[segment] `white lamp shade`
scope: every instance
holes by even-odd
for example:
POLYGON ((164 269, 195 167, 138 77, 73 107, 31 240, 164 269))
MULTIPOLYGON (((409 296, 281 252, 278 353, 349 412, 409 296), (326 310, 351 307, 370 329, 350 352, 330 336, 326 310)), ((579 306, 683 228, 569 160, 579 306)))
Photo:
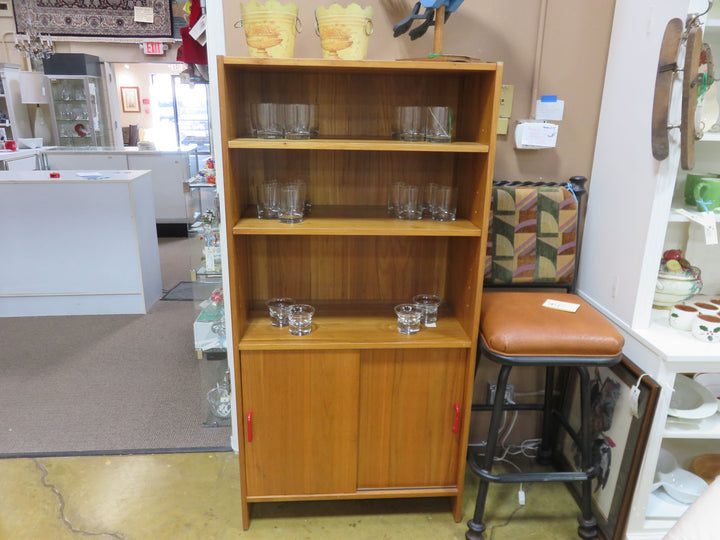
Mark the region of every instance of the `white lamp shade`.
POLYGON ((23 104, 45 104, 50 103, 50 98, 49 91, 47 87, 44 74, 40 72, 21 71, 19 74, 21 98, 23 104))

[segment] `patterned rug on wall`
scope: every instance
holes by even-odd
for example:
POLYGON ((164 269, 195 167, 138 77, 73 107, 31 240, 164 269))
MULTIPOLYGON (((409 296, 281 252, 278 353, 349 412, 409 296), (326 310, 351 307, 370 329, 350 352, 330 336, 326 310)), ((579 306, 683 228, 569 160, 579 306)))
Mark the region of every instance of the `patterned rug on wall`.
POLYGON ((54 36, 139 37, 158 38, 163 37, 167 38, 172 37, 172 18, 170 0, 148 0, 142 3, 130 0, 13 0, 13 6, 17 33, 25 33, 30 28, 37 32, 48 33, 54 36), (153 22, 135 22, 135 5, 144 5, 153 9, 153 22))

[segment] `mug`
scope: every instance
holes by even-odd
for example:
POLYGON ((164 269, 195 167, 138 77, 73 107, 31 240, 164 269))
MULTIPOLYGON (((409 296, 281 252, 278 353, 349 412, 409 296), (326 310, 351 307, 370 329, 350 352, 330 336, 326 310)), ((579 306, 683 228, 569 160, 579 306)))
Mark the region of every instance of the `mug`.
POLYGON ((694 192, 695 187, 700 180, 704 178, 720 178, 720 174, 706 173, 708 174, 687 174, 685 183, 684 192, 684 197, 686 205, 694 207, 696 206, 696 202, 694 192))
POLYGON ((720 343, 720 317, 710 315, 700 314, 695 320, 692 327, 692 335, 699 340, 708 343, 720 343))
POLYGON ((683 304, 676 304, 671 309, 669 321, 670 326, 682 331, 691 331, 693 324, 699 313, 699 311, 696 307, 683 304))
POLYGON ((704 177, 698 181, 694 188, 693 193, 698 211, 705 212, 709 212, 720 206, 720 178, 716 178, 704 177))

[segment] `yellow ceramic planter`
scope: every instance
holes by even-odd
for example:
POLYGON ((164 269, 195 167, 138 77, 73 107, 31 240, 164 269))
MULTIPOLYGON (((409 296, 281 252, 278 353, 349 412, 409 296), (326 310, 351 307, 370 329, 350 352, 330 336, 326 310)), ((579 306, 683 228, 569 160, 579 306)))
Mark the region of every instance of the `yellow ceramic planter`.
POLYGON ((346 9, 337 4, 332 4, 329 8, 319 7, 315 11, 317 25, 316 30, 320 38, 323 58, 353 60, 361 60, 367 57, 368 40, 373 30, 372 21, 372 7, 363 8, 352 2, 346 9))
POLYGON ((280 4, 277 0, 269 0, 264 4, 254 0, 241 5, 242 21, 250 57, 257 57, 291 58, 294 56, 295 36, 300 30, 300 25, 297 6, 292 2, 285 5, 280 4))

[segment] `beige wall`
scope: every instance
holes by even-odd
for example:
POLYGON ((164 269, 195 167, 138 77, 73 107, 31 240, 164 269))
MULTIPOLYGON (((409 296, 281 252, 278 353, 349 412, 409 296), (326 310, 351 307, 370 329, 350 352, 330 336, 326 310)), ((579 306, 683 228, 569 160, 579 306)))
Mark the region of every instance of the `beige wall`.
POLYGON ((150 83, 152 74, 177 74, 186 66, 182 64, 146 63, 131 63, 125 62, 113 64, 118 89, 125 86, 138 87, 142 110, 138 113, 126 113, 121 111, 120 119, 122 127, 137 123, 141 131, 152 127, 152 113, 151 104, 142 104, 142 99, 150 99, 150 83))
MULTIPOLYGON (((457 12, 450 17, 445 29, 444 52, 475 57, 488 61, 502 61, 504 65, 504 83, 514 85, 515 93, 509 134, 498 137, 495 177, 499 179, 529 179, 563 180, 574 175, 590 175, 597 123, 614 6, 614 1, 594 2, 571 0, 509 0, 498 2, 466 0, 457 12), (537 77, 539 94, 554 94, 565 101, 565 114, 560 126, 557 148, 546 150, 515 150, 512 136, 515 121, 531 117, 531 96, 542 7, 547 4, 546 22, 537 77)), ((432 30, 414 42, 406 35, 393 39, 392 27, 409 13, 416 0, 365 0, 359 4, 373 7, 374 32, 369 41, 368 59, 386 60, 424 56, 432 52, 433 41, 432 30)), ((314 6, 331 4, 320 0, 295 0, 303 27, 296 39, 295 57, 321 58, 319 39, 314 31, 314 6)), ((224 0, 227 54, 231 56, 248 56, 243 29, 234 27, 241 17, 240 1, 224 0)))

